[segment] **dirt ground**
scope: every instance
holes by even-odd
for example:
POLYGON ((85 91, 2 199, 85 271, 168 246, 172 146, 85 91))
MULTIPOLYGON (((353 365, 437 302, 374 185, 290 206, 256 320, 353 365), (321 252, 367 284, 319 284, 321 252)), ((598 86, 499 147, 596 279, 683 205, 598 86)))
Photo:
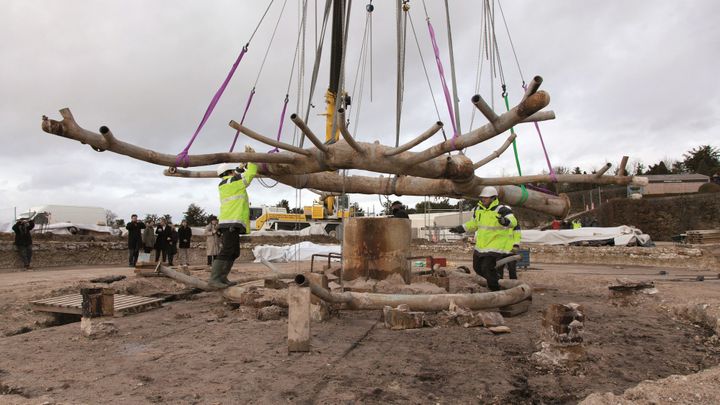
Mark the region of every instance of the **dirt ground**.
MULTIPOLYGON (((128 279, 112 284, 117 290, 142 295, 163 291, 178 291, 185 287, 163 278, 137 279, 130 269, 118 267, 94 267, 0 274, 0 321, 2 328, 0 359, 0 403, 23 404, 62 403, 177 403, 181 404, 278 403, 513 403, 578 403, 594 392, 591 404, 620 403, 620 396, 633 398, 631 390, 645 390, 640 382, 700 372, 673 388, 681 403, 720 403, 720 390, 707 389, 697 398, 695 380, 706 386, 719 378, 720 345, 710 326, 690 323, 681 309, 707 303, 711 313, 720 306, 720 281, 715 273, 656 268, 589 265, 536 264, 519 275, 535 288, 530 312, 504 320, 513 332, 497 336, 482 328, 428 328, 399 331, 384 328, 380 311, 345 311, 325 322, 312 324, 312 352, 287 355, 287 319, 261 322, 256 319, 255 309, 226 304, 217 293, 200 293, 188 300, 165 303, 162 308, 113 319, 119 333, 95 339, 81 337, 78 322, 54 327, 50 317, 32 313, 26 301, 74 292, 90 278, 107 275, 128 275, 128 279), (585 306, 585 342, 588 359, 565 367, 536 364, 531 355, 539 349, 541 311, 551 303, 579 303, 585 306), (610 298, 606 285, 619 277, 640 280, 656 280, 657 294, 610 298), (691 281, 698 275, 705 275, 705 281, 691 281)), ((261 265, 243 263, 235 267, 247 271, 265 271, 261 265)), ((277 265, 283 270, 308 269, 309 263, 277 265)))

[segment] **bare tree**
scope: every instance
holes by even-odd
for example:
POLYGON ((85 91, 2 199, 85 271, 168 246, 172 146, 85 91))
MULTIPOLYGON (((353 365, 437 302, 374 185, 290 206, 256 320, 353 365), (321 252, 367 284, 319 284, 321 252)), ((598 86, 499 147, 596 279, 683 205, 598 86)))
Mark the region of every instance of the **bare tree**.
MULTIPOLYGON (((529 183, 547 182, 605 184, 644 184, 646 179, 626 175, 627 157, 622 160, 617 175, 604 176, 609 164, 595 174, 559 174, 553 177, 547 174, 490 178, 475 175, 475 171, 502 154, 511 145, 515 135, 511 134, 500 148, 477 162, 472 161, 462 153, 453 153, 489 140, 522 123, 554 119, 553 111, 541 111, 551 101, 547 92, 537 90, 543 80, 537 75, 531 82, 519 104, 504 114, 498 116, 478 94, 471 101, 489 122, 479 128, 416 152, 409 151, 436 133, 444 126, 440 121, 432 124, 429 129, 411 141, 397 147, 356 141, 348 131, 343 109, 337 110, 337 125, 343 138, 332 144, 323 143, 296 113, 290 117, 314 147, 304 148, 276 141, 234 121, 229 125, 251 138, 284 151, 270 154, 254 153, 216 153, 183 156, 184 167, 194 167, 227 162, 253 162, 261 164, 259 174, 295 188, 306 188, 328 193, 345 193, 429 196, 456 198, 475 198, 486 185, 499 186, 499 198, 508 204, 518 205, 559 217, 565 216, 569 211, 569 200, 563 195, 555 196, 517 186, 529 183), (341 176, 338 169, 356 169, 380 173, 386 176, 341 176)), ((58 121, 43 117, 42 127, 45 132, 78 141, 100 151, 106 150, 158 165, 166 166, 165 174, 169 176, 197 178, 216 177, 215 171, 193 171, 176 168, 178 156, 146 149, 118 140, 105 125, 97 133, 84 129, 77 124, 68 108, 60 110, 62 120, 58 121)))

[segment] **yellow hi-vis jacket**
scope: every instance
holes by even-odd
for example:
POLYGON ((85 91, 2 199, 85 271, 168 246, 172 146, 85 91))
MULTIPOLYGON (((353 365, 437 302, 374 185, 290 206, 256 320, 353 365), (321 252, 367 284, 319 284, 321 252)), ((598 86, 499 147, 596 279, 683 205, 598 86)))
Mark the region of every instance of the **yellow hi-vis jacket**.
POLYGON ((499 200, 495 199, 486 209, 480 202, 474 211, 473 219, 463 224, 464 229, 470 232, 475 231, 476 245, 474 249, 480 253, 487 253, 491 252, 500 253, 508 253, 511 251, 514 239, 513 234, 513 229, 517 224, 517 220, 509 207, 499 204, 499 200), (497 220, 501 217, 506 217, 510 222, 508 226, 501 225, 497 220))
POLYGON ((249 208, 250 204, 248 195, 246 189, 256 174, 258 166, 253 163, 249 163, 243 174, 234 173, 223 177, 218 187, 221 205, 218 219, 220 228, 227 228, 242 224, 245 228, 245 232, 249 233, 250 229, 249 208))

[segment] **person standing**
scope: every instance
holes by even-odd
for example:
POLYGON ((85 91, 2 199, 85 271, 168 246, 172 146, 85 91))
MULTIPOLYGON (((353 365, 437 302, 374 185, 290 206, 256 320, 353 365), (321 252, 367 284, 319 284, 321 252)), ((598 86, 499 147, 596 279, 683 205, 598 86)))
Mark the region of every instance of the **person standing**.
POLYGON ((15 239, 14 243, 24 267, 27 271, 31 269, 32 249, 32 241, 31 230, 34 228, 35 224, 33 220, 24 218, 19 218, 13 226, 12 229, 15 234, 15 239))
POLYGON ((131 221, 126 226, 128 233, 128 253, 129 267, 135 267, 137 262, 140 250, 143 244, 142 241, 142 232, 145 228, 145 224, 143 222, 139 222, 136 214, 131 214, 131 221))
MULTIPOLYGON (((217 258, 212 265, 210 280, 208 282, 209 287, 216 289, 226 288, 237 283, 229 281, 227 277, 234 262, 240 256, 240 235, 248 233, 250 229, 249 208, 249 200, 247 189, 257 172, 257 167, 254 163, 235 165, 226 163, 220 165, 217 170, 218 176, 222 179, 218 185, 220 202, 219 226, 222 240, 222 246, 217 258)), ((245 153, 254 153, 253 149, 246 146, 245 153)))
POLYGON ((395 218, 400 218, 409 219, 409 217, 404 208, 403 204, 399 201, 395 201, 391 204, 391 208, 392 216, 395 218))
POLYGON ((189 251, 192 235, 192 230, 188 225, 187 220, 182 220, 179 228, 178 229, 179 247, 178 256, 179 266, 189 267, 189 251))
POLYGON ((145 223, 146 226, 142 234, 142 240, 144 253, 151 253, 155 246, 156 240, 154 225, 154 220, 148 219, 145 223))
POLYGON ((489 186, 482 189, 480 200, 473 213, 473 218, 464 224, 450 229, 453 233, 475 232, 476 244, 473 254, 473 268, 476 273, 487 280, 488 288, 492 291, 498 291, 500 287, 498 281, 498 273, 495 268, 497 260, 507 256, 510 252, 509 246, 513 246, 508 242, 512 235, 511 231, 518 223, 510 207, 499 204, 497 189, 493 187, 489 186))
POLYGON ((220 250, 220 240, 218 224, 218 219, 214 216, 210 216, 210 223, 206 226, 205 231, 206 239, 206 243, 207 265, 211 267, 213 260, 215 260, 220 250))
POLYGON ((178 243, 179 239, 178 232, 172 224, 169 225, 170 233, 170 239, 168 242, 168 251, 167 249, 168 265, 173 267, 173 260, 175 256, 178 252, 178 243))
POLYGON ((155 230, 156 237, 156 241, 155 248, 156 249, 155 262, 159 261, 161 254, 162 256, 162 262, 166 261, 168 257, 168 253, 171 246, 172 237, 172 233, 171 228, 167 223, 166 218, 161 218, 158 225, 155 230))

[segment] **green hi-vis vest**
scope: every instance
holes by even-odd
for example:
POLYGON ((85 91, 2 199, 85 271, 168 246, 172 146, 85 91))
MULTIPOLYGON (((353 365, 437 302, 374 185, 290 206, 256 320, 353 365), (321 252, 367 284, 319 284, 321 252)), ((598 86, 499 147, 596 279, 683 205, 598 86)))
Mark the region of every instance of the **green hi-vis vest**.
POLYGON ((500 204, 496 198, 487 209, 479 202, 474 212, 474 218, 462 225, 466 231, 475 231, 476 245, 474 249, 480 253, 492 252, 499 253, 509 253, 512 248, 514 238, 513 235, 513 229, 517 224, 517 220, 509 207, 500 204), (500 225, 497 219, 503 215, 511 221, 508 227, 500 225))
POLYGON ((225 228, 240 224, 244 225, 246 234, 250 231, 249 207, 250 205, 248 195, 246 189, 256 174, 257 172, 257 165, 250 163, 244 173, 240 174, 234 174, 223 177, 219 185, 219 196, 221 204, 219 217, 218 218, 220 227, 225 228))

